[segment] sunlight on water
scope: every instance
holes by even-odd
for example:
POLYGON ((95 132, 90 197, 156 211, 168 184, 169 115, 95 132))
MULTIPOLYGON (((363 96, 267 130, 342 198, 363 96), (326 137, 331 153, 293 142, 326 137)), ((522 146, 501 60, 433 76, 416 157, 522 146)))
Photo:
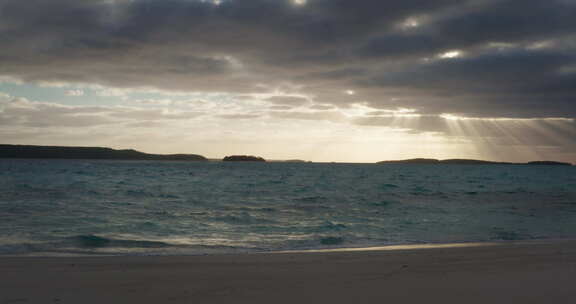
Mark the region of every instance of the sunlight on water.
POLYGON ((394 245, 373 247, 355 248, 344 248, 324 249, 296 251, 281 251, 277 253, 303 253, 310 252, 308 253, 319 252, 357 252, 380 251, 412 250, 429 249, 461 248, 476 247, 489 247, 502 245, 502 243, 486 242, 480 243, 460 243, 438 244, 424 244, 402 245, 394 245))

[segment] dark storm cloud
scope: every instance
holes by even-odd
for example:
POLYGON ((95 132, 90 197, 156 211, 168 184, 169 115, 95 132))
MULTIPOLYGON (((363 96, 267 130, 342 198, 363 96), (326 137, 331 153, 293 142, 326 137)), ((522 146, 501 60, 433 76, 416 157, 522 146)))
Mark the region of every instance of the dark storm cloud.
POLYGON ((560 73, 561 68, 570 62, 576 62, 576 56, 572 53, 555 50, 526 50, 522 49, 490 53, 476 56, 439 60, 412 65, 394 73, 378 73, 372 78, 365 80, 365 84, 380 87, 392 87, 406 91, 410 94, 420 94, 423 101, 415 101, 411 104, 428 113, 440 113, 445 112, 463 114, 473 111, 476 116, 509 117, 561 117, 565 115, 576 116, 576 73, 560 73), (437 95, 444 95, 443 98, 435 98, 434 103, 429 103, 424 99, 430 99, 437 95), (463 102, 459 106, 456 102, 463 102), (495 116, 495 111, 500 113, 495 116))
POLYGON ((436 52, 457 48, 467 48, 493 42, 520 42, 551 38, 567 34, 573 34, 576 27, 576 6, 571 1, 513 0, 507 1, 492 1, 460 11, 439 20, 417 29, 384 35, 371 40, 362 48, 360 53, 369 56, 398 56, 425 55, 436 52))
POLYGON ((153 87, 167 90, 237 92, 255 93, 274 90, 289 83, 294 89, 289 94, 311 96, 311 102, 345 107, 361 101, 380 109, 413 108, 425 114, 450 113, 475 117, 576 117, 576 56, 576 2, 571 0, 436 0, 381 1, 377 0, 308 0, 305 5, 296 5, 290 0, 223 0, 219 5, 199 0, 26 0, 0 0, 0 74, 30 81, 48 81, 94 83, 115 87, 153 87), (437 55, 452 50, 462 50, 464 57, 439 59, 437 55), (409 17, 421 24, 404 23, 409 17), (343 94, 346 90, 355 90, 354 96, 343 94))

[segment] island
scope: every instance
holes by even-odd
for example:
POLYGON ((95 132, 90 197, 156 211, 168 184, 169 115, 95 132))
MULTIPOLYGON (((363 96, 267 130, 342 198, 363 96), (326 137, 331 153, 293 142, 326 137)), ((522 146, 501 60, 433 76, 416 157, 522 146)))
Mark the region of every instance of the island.
POLYGON ((384 164, 438 164, 440 161, 436 159, 422 158, 414 158, 416 159, 396 160, 382 161, 377 163, 384 164))
POLYGON ((227 162, 266 162, 265 158, 255 156, 247 155, 233 155, 231 156, 227 156, 222 159, 222 161, 227 162))
POLYGON ((533 161, 524 163, 506 162, 500 162, 490 161, 471 159, 447 159, 443 160, 424 158, 414 158, 416 159, 397 160, 381 161, 377 164, 429 164, 433 165, 444 164, 472 165, 542 165, 565 166, 570 166, 573 164, 567 162, 547 161, 533 161))
POLYGON ((572 165, 572 164, 564 162, 550 161, 532 161, 527 163, 529 165, 564 165, 564 166, 569 165, 567 166, 572 165))
POLYGON ((0 144, 0 158, 14 158, 29 159, 33 158, 40 159, 86 159, 109 160, 158 160, 181 161, 209 161, 204 156, 193 154, 171 154, 167 155, 157 154, 150 154, 130 149, 118 150, 102 147, 80 147, 58 146, 15 145, 0 144))

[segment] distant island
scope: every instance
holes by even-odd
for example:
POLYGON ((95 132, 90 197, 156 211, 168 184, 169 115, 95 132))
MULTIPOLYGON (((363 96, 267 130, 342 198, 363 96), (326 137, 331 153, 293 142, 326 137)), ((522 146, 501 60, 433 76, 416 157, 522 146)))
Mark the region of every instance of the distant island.
POLYGON ((235 155, 231 156, 227 156, 222 159, 222 161, 227 162, 234 162, 232 161, 239 162, 266 162, 265 158, 255 156, 245 155, 235 155))
POLYGON ((132 149, 121 150, 117 150, 109 148, 99 147, 76 147, 52 146, 16 145, 0 144, 0 158, 19 158, 28 159, 32 158, 45 159, 87 159, 110 160, 156 160, 179 161, 209 161, 204 156, 193 154, 173 154, 167 155, 143 153, 132 149))
POLYGON ((533 161, 524 163, 504 162, 499 162, 489 161, 470 159, 449 159, 443 160, 423 158, 417 158, 413 159, 399 160, 385 161, 381 161, 377 164, 449 164, 472 165, 548 165, 567 166, 571 166, 571 163, 552 161, 533 161))
MULTIPOLYGON (((208 159, 202 155, 192 154, 150 154, 131 149, 122 149, 118 150, 104 147, 83 147, 61 146, 19 145, 4 144, 0 144, 0 158, 43 159, 83 159, 106 160, 144 160, 167 161, 199 161, 203 162, 212 161, 220 161, 220 159, 208 159)), ((418 164, 431 165, 446 164, 469 165, 532 165, 555 166, 572 166, 572 163, 553 161, 533 161, 521 163, 511 162, 501 162, 470 159, 449 159, 441 160, 429 158, 412 158, 414 159, 380 161, 376 164, 418 164)), ((233 155, 224 157, 221 161, 226 162, 268 162, 264 158, 250 155, 233 155)), ((271 162, 280 162, 303 163, 308 161, 297 159, 290 159, 288 160, 271 160, 271 162)))

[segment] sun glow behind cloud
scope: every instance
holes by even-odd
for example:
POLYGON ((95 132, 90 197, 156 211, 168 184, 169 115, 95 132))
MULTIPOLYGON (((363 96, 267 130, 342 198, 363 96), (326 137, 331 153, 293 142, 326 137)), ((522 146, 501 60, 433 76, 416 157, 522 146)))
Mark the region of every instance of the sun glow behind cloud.
POLYGON ((421 23, 417 18, 411 17, 409 18, 408 18, 400 24, 400 28, 403 29, 411 29, 419 27, 421 24, 421 23))
POLYGON ((463 56, 463 52, 459 50, 453 50, 449 51, 439 54, 438 57, 444 59, 448 59, 461 57, 463 56))
POLYGON ((187 93, 172 95, 168 92, 149 90, 120 90, 96 86, 72 87, 62 84, 50 87, 74 98, 81 98, 97 95, 106 98, 121 96, 121 103, 115 106, 69 106, 31 101, 3 94, 0 110, 4 127, 0 135, 13 143, 25 143, 50 144, 54 141, 74 145, 101 145, 119 148, 134 148, 157 153, 187 152, 193 147, 194 152, 218 158, 230 153, 249 153, 253 150, 271 159, 299 158, 316 161, 346 161, 365 162, 416 157, 451 158, 455 157, 506 160, 512 161, 542 159, 553 149, 563 148, 573 130, 574 119, 564 118, 490 118, 468 117, 451 114, 432 115, 419 113, 417 109, 405 108, 376 109, 365 103, 358 103, 346 108, 317 107, 312 97, 275 92, 266 94, 238 95, 187 93), (118 127, 128 131, 125 135, 117 133, 118 127), (19 139, 22 132, 27 132, 27 139, 19 139), (89 139, 81 136, 86 132, 93 134, 89 139), (233 124, 234 128, 220 128, 227 124, 233 124), (175 134, 191 134, 183 139, 175 134), (284 108, 263 110, 268 106, 284 108))
MULTIPOLYGON (((30 138, 36 144, 50 144, 55 141, 71 145, 101 145, 119 148, 134 148, 146 151, 160 153, 186 152, 193 146, 195 152, 218 158, 231 153, 249 153, 255 150, 259 153, 273 159, 300 158, 317 161, 353 161, 360 162, 382 160, 382 150, 386 150, 386 158, 399 158, 407 156, 406 152, 409 148, 415 157, 425 154, 438 157, 447 157, 457 152, 462 143, 433 133, 412 133, 410 129, 418 115, 411 109, 398 109, 381 111, 393 119, 389 126, 375 128, 349 124, 354 118, 362 117, 374 109, 360 104, 350 109, 342 109, 336 112, 300 109, 290 110, 284 119, 256 109, 271 96, 259 96, 216 106, 211 102, 201 102, 194 99, 177 102, 169 96, 156 100, 140 100, 132 99, 133 92, 125 92, 123 104, 115 106, 69 106, 18 99, 4 93, 0 107, 3 117, 4 127, 0 135, 14 143, 29 143, 30 138), (251 103, 255 106, 252 116, 244 114, 251 103), (233 122, 234 128, 221 128, 220 125, 233 122), (18 139, 23 132, 27 133, 28 139, 18 139), (341 119, 333 115, 328 113, 341 113, 341 119), (93 135, 89 138, 82 136, 87 132, 93 135), (418 148, 411 147, 418 141, 418 148), (118 128, 128 131, 119 133, 118 128), (190 134, 183 138, 180 134, 190 134)), ((93 89, 84 89, 91 95, 93 89)), ((62 86, 63 95, 68 88, 62 86)))
POLYGON ((567 143, 573 143, 570 138, 573 134, 574 119, 560 118, 475 118, 463 117, 447 114, 439 116, 445 120, 448 130, 447 135, 455 137, 471 139, 471 145, 476 148, 476 153, 488 159, 497 159, 511 161, 544 160, 554 150, 571 149, 567 143), (564 132, 558 132, 559 128, 564 132))

